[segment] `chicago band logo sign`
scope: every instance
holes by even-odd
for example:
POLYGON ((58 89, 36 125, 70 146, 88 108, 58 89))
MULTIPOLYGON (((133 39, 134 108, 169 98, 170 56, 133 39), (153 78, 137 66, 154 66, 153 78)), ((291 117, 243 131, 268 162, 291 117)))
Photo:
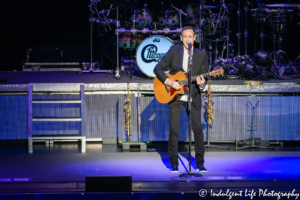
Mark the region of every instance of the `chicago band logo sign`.
POLYGON ((146 45, 142 50, 141 55, 142 60, 146 63, 157 62, 159 62, 161 59, 165 54, 166 53, 157 53, 158 49, 156 45, 152 44, 148 44, 150 45, 146 45))
POLYGON ((136 53, 136 58, 137 64, 141 71, 145 74, 151 77, 155 77, 153 70, 157 64, 164 56, 168 51, 172 45, 173 45, 171 40, 162 36, 156 36, 154 37, 150 37, 145 39, 139 46, 136 53))

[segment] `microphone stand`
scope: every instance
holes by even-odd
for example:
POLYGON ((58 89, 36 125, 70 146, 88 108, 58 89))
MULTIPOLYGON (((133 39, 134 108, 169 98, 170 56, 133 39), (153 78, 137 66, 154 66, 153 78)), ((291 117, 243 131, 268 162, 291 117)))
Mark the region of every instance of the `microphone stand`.
POLYGON ((175 5, 174 7, 172 3, 171 6, 171 7, 175 9, 179 14, 180 18, 180 29, 182 29, 182 16, 180 15, 184 14, 186 16, 188 15, 182 11, 183 10, 176 8, 175 5))
POLYGON ((199 43, 199 49, 204 49, 206 48, 202 48, 202 41, 203 43, 203 47, 205 46, 204 41, 206 40, 203 40, 203 36, 205 36, 204 30, 206 30, 202 27, 204 26, 205 19, 203 15, 202 16, 203 12, 202 14, 203 11, 202 11, 204 7, 204 0, 200 0, 199 12, 200 16, 199 21, 200 29, 198 33, 199 43))
POLYGON ((264 30, 265 16, 266 14, 265 5, 263 0, 260 0, 260 4, 262 5, 261 10, 262 17, 261 28, 261 35, 260 33, 261 41, 261 50, 265 49, 264 48, 264 42, 263 44, 264 40, 264 35, 265 37, 264 30))
POLYGON ((237 57, 236 55, 238 62, 239 65, 241 62, 241 11, 240 2, 241 4, 240 0, 238 2, 238 12, 237 10, 238 18, 238 33, 236 35, 238 38, 238 48, 237 57))
POLYGON ((191 177, 189 176, 201 177, 202 175, 198 173, 192 173, 191 170, 191 127, 192 129, 191 124, 192 121, 191 116, 192 118, 191 114, 192 102, 191 96, 192 84, 192 76, 193 78, 192 69, 193 68, 192 61, 192 56, 193 58, 192 51, 192 45, 193 44, 189 43, 189 48, 188 65, 188 72, 189 76, 188 81, 188 106, 189 124, 189 171, 186 173, 181 174, 180 177, 191 177))

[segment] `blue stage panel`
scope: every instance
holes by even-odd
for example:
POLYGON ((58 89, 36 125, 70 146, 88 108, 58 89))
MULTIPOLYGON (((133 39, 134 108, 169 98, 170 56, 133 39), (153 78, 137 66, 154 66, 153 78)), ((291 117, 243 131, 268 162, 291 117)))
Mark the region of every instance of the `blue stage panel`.
POLYGON ((117 123, 118 99, 120 95, 102 95, 97 94, 93 95, 85 95, 86 107, 86 138, 117 138, 117 123))
POLYGON ((49 121, 45 122, 43 121, 36 121, 34 122, 33 123, 33 135, 75 135, 82 134, 81 129, 81 123, 80 121, 78 122, 71 121, 67 122, 55 122, 49 121))
POLYGON ((79 104, 52 104, 49 103, 45 104, 33 104, 33 108, 32 113, 33 111, 33 117, 82 117, 80 116, 81 110, 81 105, 79 104))
POLYGON ((0 98, 0 139, 26 139, 28 136, 28 103, 28 99, 27 95, 1 95, 0 98))

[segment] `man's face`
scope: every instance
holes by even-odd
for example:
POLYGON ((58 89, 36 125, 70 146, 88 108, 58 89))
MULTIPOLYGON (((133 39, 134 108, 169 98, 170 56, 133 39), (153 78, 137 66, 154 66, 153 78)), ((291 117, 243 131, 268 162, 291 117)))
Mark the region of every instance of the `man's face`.
POLYGON ((192 44, 193 45, 196 38, 196 35, 195 35, 193 30, 191 29, 186 29, 188 30, 184 30, 180 36, 181 40, 183 43, 186 49, 188 49, 188 42, 191 42, 192 44))

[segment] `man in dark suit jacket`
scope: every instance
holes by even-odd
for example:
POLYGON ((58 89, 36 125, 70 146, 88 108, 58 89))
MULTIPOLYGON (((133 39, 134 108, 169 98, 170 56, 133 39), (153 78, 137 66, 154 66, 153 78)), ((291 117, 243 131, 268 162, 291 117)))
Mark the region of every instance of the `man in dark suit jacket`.
MULTIPOLYGON (((208 60, 207 55, 205 52, 195 48, 193 46, 196 36, 193 27, 188 26, 183 28, 180 37, 183 44, 176 45, 172 46, 169 50, 155 67, 154 72, 159 80, 163 83, 177 90, 181 88, 179 83, 169 79, 164 72, 170 70, 169 73, 173 75, 180 71, 184 72, 188 72, 188 56, 189 52, 188 43, 192 43, 192 72, 193 76, 199 75, 208 72, 208 60)), ((205 152, 203 132, 201 122, 201 97, 200 90, 205 87, 205 79, 200 75, 192 85, 191 95, 192 101, 191 111, 192 123, 191 123, 194 134, 195 142, 195 156, 198 172, 203 173, 207 172, 204 166, 204 152, 205 152)), ((169 154, 169 160, 171 164, 171 172, 175 173, 178 172, 178 136, 180 128, 180 118, 183 105, 188 112, 187 95, 182 95, 182 97, 169 103, 169 112, 170 128, 168 148, 169 154)))

